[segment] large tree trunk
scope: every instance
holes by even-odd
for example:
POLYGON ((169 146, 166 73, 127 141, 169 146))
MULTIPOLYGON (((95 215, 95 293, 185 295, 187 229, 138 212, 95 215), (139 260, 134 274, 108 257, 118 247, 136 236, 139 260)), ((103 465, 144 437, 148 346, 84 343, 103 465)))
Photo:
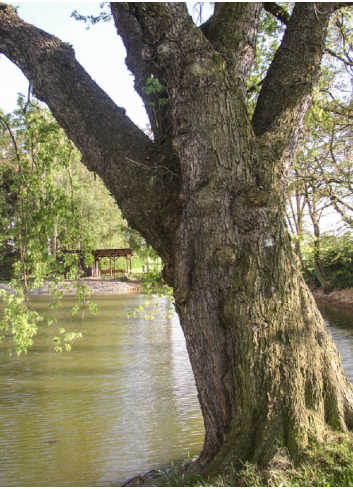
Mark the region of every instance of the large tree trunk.
POLYGON ((212 174, 205 177, 203 173, 198 180, 193 177, 189 195, 185 203, 177 240, 179 251, 176 256, 174 285, 176 306, 185 335, 197 385, 206 431, 206 438, 200 462, 212 471, 230 463, 240 466, 240 461, 249 460, 263 465, 273 456, 276 445, 281 442, 288 447, 292 456, 296 458, 310 437, 319 437, 325 422, 337 429, 353 428, 351 388, 340 365, 339 356, 310 292, 301 276, 285 223, 281 194, 275 175, 264 171, 272 165, 265 148, 255 143, 251 128, 247 126, 243 109, 236 96, 219 96, 225 91, 214 85, 206 91, 208 117, 203 116, 187 103, 193 129, 207 122, 201 133, 210 136, 203 146, 182 143, 180 152, 185 154, 194 175, 202 160, 206 168, 213 168, 212 174), (223 129, 233 120, 231 133, 223 129))
POLYGON ((211 19, 199 29, 193 24, 184 5, 177 3, 111 3, 114 20, 127 49, 127 64, 136 77, 136 90, 148 101, 142 89, 147 78, 153 73, 167 88, 168 104, 157 113, 150 112, 156 142, 149 141, 89 78, 75 60, 73 53, 56 39, 24 23, 8 8, 0 5, 0 50, 17 63, 30 79, 38 97, 47 102, 55 116, 84 155, 86 165, 101 175, 131 224, 139 230, 165 261, 165 278, 174 288, 175 304, 185 336, 197 386, 207 434, 199 463, 209 471, 248 460, 263 464, 268 461, 280 440, 296 458, 310 437, 318 437, 326 424, 344 430, 353 428, 353 391, 342 370, 338 353, 299 271, 284 220, 283 191, 314 84, 318 76, 328 20, 335 4, 297 4, 288 27, 263 84, 253 119, 249 119, 245 104, 246 81, 255 53, 256 30, 262 5, 258 3, 218 3, 211 19), (96 128, 96 113, 102 118, 96 128))
POLYGON ((279 203, 275 198, 264 207, 245 203, 225 193, 215 205, 211 190, 206 188, 199 199, 195 199, 189 212, 202 217, 196 230, 192 229, 190 219, 187 233, 192 245, 185 243, 184 249, 192 250, 193 257, 186 255, 177 265, 178 271, 193 262, 189 275, 189 288, 175 287, 176 304, 185 335, 198 389, 206 430, 206 439, 200 462, 215 470, 225 465, 239 465, 239 461, 249 460, 264 465, 273 456, 276 444, 282 443, 289 448, 291 454, 295 459, 311 437, 320 439, 325 422, 336 429, 353 428, 351 387, 340 365, 339 356, 313 299, 299 272, 279 203))

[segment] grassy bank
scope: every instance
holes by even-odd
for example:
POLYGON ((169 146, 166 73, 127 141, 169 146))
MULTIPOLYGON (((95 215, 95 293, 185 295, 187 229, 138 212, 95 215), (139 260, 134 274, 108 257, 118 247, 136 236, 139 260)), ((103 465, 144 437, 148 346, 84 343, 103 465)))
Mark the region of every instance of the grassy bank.
POLYGON ((167 469, 166 473, 157 478, 148 478, 149 473, 143 477, 137 477, 130 481, 127 486, 159 487, 157 486, 178 487, 292 487, 353 487, 353 435, 329 431, 325 434, 323 443, 319 444, 314 443, 307 447, 300 462, 296 464, 290 459, 287 449, 279 446, 277 453, 266 469, 261 469, 255 465, 246 462, 241 470, 235 470, 231 467, 225 472, 212 479, 200 476, 193 468, 193 464, 187 461, 180 466, 167 469))

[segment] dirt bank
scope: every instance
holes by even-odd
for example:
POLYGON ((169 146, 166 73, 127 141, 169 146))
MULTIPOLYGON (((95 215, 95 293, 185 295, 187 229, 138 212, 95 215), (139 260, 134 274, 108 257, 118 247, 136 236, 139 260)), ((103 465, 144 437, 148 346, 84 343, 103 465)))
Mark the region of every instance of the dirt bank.
POLYGON ((326 295, 321 289, 319 289, 313 292, 314 297, 317 303, 321 304, 325 304, 337 306, 348 309, 353 309, 353 288, 346 289, 337 289, 333 290, 330 294, 326 295))
MULTIPOLYGON (((133 277, 126 281, 121 281, 117 278, 111 279, 86 279, 81 282, 88 286, 92 294, 101 293, 111 293, 122 294, 136 292, 142 292, 141 284, 141 280, 133 277)), ((51 281, 45 281, 43 287, 37 288, 30 291, 31 294, 49 294, 50 292, 51 281)), ((66 290, 63 286, 59 286, 58 289, 64 291, 64 294, 72 294, 76 291, 73 286, 72 281, 66 280, 65 284, 69 286, 69 290, 66 290)), ((8 284, 0 283, 0 290, 3 289, 11 293, 11 289, 8 284)))

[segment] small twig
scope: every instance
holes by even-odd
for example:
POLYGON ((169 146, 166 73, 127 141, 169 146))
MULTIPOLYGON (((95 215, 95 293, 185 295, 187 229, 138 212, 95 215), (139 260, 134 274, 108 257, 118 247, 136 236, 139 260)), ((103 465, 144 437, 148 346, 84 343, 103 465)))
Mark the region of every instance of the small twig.
POLYGON ((166 167, 162 166, 157 166, 151 167, 138 162, 127 157, 125 157, 128 161, 137 165, 138 166, 147 170, 154 171, 158 171, 162 174, 164 173, 158 170, 160 170, 163 169, 170 173, 174 176, 178 178, 179 178, 179 176, 173 172, 173 171, 166 167))
POLYGON ((28 108, 28 106, 32 105, 31 102, 31 91, 32 87, 31 84, 29 84, 27 96, 27 101, 24 107, 24 113, 26 113, 28 108))
MULTIPOLYGON (((326 48, 325 51, 327 53, 339 60, 343 62, 344 64, 349 66, 353 66, 353 62, 349 60, 346 60, 339 55, 335 53, 335 52, 328 48, 326 48)), ((345 53, 348 58, 349 58, 348 54, 346 53, 345 53)))

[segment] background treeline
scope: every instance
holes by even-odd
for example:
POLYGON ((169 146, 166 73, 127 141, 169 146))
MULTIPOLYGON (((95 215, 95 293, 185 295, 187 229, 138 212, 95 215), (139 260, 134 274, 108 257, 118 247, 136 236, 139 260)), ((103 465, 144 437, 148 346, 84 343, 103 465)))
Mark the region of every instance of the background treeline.
MULTIPOLYGON (((81 250, 85 252, 101 248, 132 248, 138 256, 134 260, 134 267, 147 262, 149 257, 154 259, 154 253, 137 232, 129 228, 114 200, 99 178, 82 165, 80 154, 58 125, 48 110, 44 108, 35 100, 29 101, 20 96, 18 100, 18 109, 11 114, 5 115, 0 112, 0 279, 10 279, 16 274, 15 265, 26 269, 27 274, 46 267, 52 262, 58 250, 81 250)), ((23 269, 19 272, 23 277, 23 269)))

